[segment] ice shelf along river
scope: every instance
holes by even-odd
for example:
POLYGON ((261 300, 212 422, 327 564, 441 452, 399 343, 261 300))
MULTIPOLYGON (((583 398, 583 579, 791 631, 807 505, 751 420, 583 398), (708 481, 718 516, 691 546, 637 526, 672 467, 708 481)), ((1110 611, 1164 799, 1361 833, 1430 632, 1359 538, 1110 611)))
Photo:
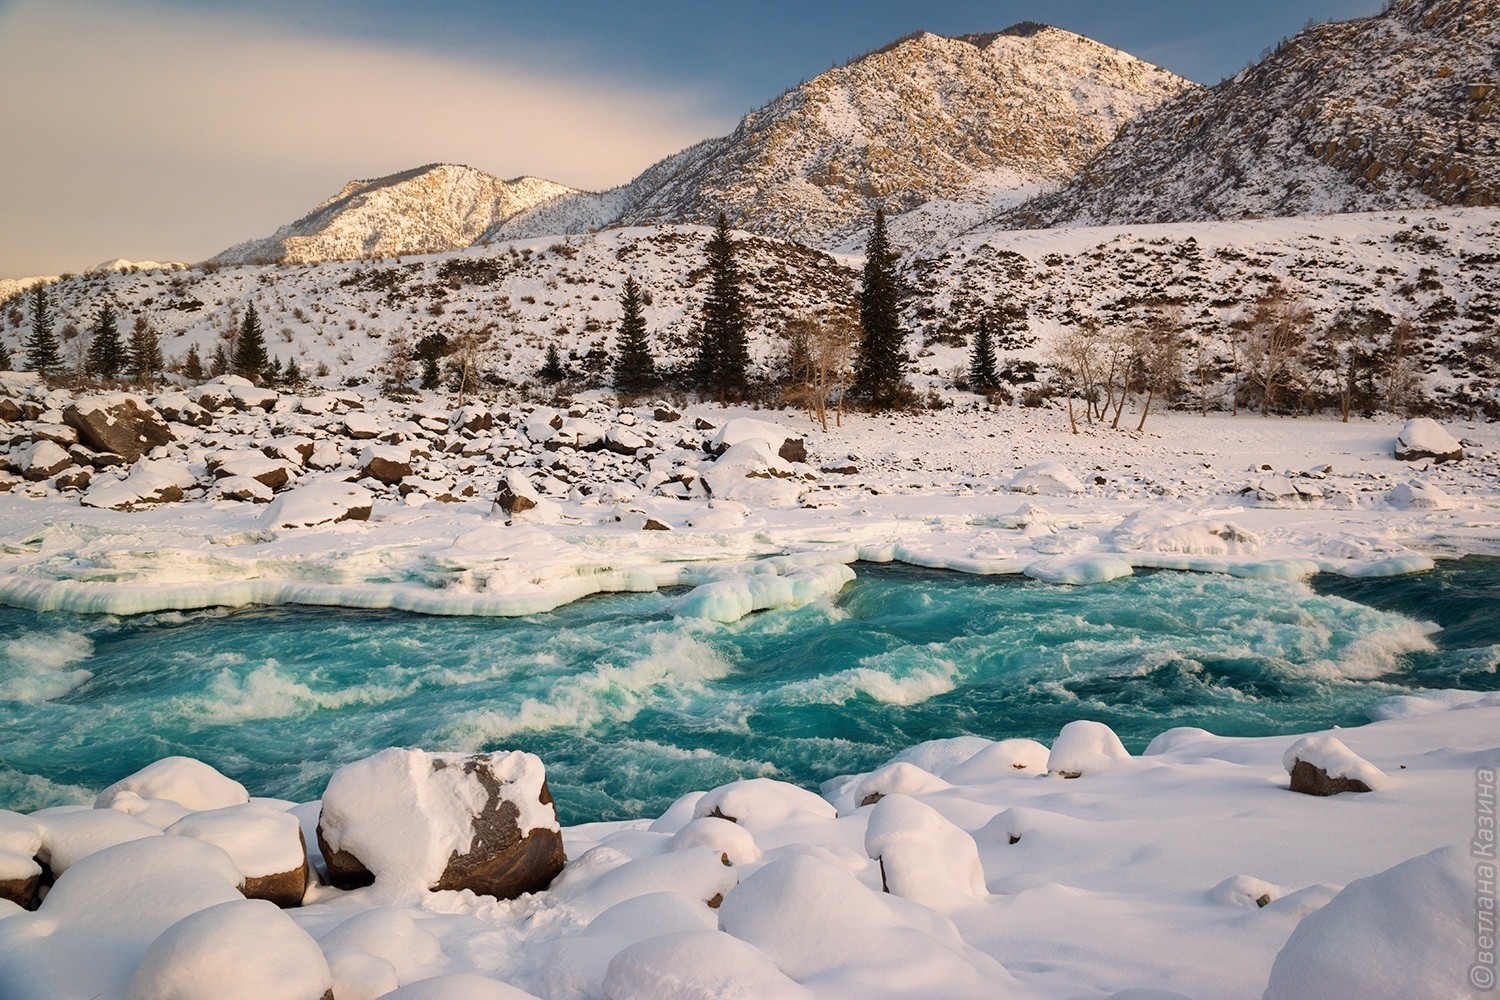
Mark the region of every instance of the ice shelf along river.
POLYGON ((1500 558, 1468 558, 1417 575, 1363 580, 1326 576, 1294 582, 1175 572, 1147 572, 1093 587, 1057 587, 1026 580, 867 564, 837 598, 807 607, 761 613, 728 625, 672 617, 673 594, 601 596, 526 618, 432 617, 403 613, 280 607, 115 617, 0 610, 0 807, 24 811, 77 800, 160 757, 179 753, 207 761, 257 794, 302 800, 318 797, 334 767, 391 745, 470 751, 519 747, 544 759, 563 823, 657 815, 677 796, 741 777, 772 776, 814 788, 831 777, 870 769, 923 740, 964 735, 1050 739, 1069 721, 1085 717, 1110 724, 1134 753, 1167 728, 1194 725, 1221 735, 1272 735, 1362 723, 1379 700, 1414 689, 1500 689, 1500 558))

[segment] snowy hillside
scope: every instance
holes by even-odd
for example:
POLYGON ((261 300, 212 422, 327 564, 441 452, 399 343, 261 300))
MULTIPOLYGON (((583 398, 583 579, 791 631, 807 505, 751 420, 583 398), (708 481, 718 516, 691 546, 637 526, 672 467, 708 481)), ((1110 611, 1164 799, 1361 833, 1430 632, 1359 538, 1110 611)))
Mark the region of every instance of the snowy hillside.
MULTIPOLYGON (((1028 359, 1047 368, 1056 339, 1090 317, 1107 333, 1141 318, 1152 303, 1176 309, 1193 359, 1221 376, 1236 331, 1259 295, 1276 283, 1307 308, 1308 366, 1331 320, 1347 309, 1377 310, 1416 327, 1414 371, 1425 396, 1465 412, 1500 405, 1500 279, 1500 208, 1113 228, 975 233, 939 247, 909 252, 902 263, 911 292, 906 313, 917 386, 948 390, 969 362, 965 334, 982 308, 1010 304, 1025 306, 1026 322, 1001 365, 1028 359)), ((590 235, 499 244, 415 259, 82 275, 51 285, 50 296, 68 359, 79 349, 99 303, 112 297, 130 325, 132 313, 148 316, 171 359, 196 344, 205 362, 236 327, 249 301, 258 305, 271 353, 312 373, 322 364, 335 379, 366 379, 383 361, 388 337, 399 330, 414 342, 429 334, 480 331, 492 346, 488 366, 499 379, 516 384, 532 380, 548 343, 557 344, 576 372, 602 377, 612 347, 621 280, 633 273, 651 298, 645 313, 659 360, 684 361, 703 298, 706 228, 666 227, 610 230, 590 235), (68 325, 85 332, 67 340, 68 325)), ((787 317, 827 305, 850 305, 857 285, 857 258, 838 258, 794 244, 742 235, 741 258, 754 314, 751 349, 761 374, 772 374, 785 347, 780 333, 787 317)), ((0 316, 0 340, 18 355, 30 322, 28 305, 16 298, 0 316)), ((1216 386, 1213 406, 1231 405, 1216 386)))
MULTIPOLYGON (((489 366, 502 379, 523 383, 534 376, 548 344, 557 344, 576 372, 604 372, 619 310, 619 284, 632 273, 650 298, 645 313, 659 359, 682 360, 706 290, 704 246, 711 231, 696 226, 613 230, 593 235, 519 242, 415 258, 286 266, 271 265, 77 276, 50 286, 49 296, 66 355, 88 339, 87 332, 100 302, 113 299, 127 316, 145 314, 158 331, 167 357, 180 359, 194 345, 206 362, 232 334, 251 301, 258 307, 270 354, 284 361, 294 358, 309 375, 322 365, 336 379, 365 379, 384 361, 387 338, 399 330, 413 343, 430 334, 455 335, 474 330, 490 345, 489 366), (68 338, 69 325, 86 332, 68 338)), ((751 353, 765 367, 782 351, 779 332, 786 318, 800 310, 852 303, 857 274, 828 255, 793 244, 750 237, 739 242, 744 287, 761 329, 751 353)), ((29 308, 17 298, 0 318, 0 340, 18 353, 30 323, 29 308)))
POLYGON ((351 181, 344 189, 299 220, 276 231, 272 236, 235 245, 214 257, 211 264, 298 263, 431 253, 467 247, 489 227, 518 213, 572 192, 570 187, 531 177, 503 180, 466 166, 435 164, 373 180, 351 181))
MULTIPOLYGON (((1302 376, 1312 380, 1332 378, 1324 336, 1340 313, 1374 312, 1411 323, 1416 338, 1411 370, 1430 396, 1463 410, 1500 411, 1500 209, 1454 209, 1400 214, 1362 214, 1212 223, 973 233, 938 249, 916 253, 905 264, 915 293, 907 309, 908 328, 922 338, 922 370, 934 374, 964 368, 968 351, 953 344, 956 332, 971 328, 980 309, 1016 302, 1026 307, 1028 331, 1037 344, 1016 356, 1046 362, 1060 335, 1090 318, 1100 321, 1104 333, 1140 322, 1151 308, 1170 308, 1186 335, 1184 368, 1201 368, 1217 380, 1235 350, 1244 351, 1242 322, 1251 315, 1257 297, 1275 285, 1308 311, 1300 324, 1302 376)), ((1231 405, 1218 397, 1211 405, 1231 405)))
POLYGON ((1191 91, 1137 118, 1063 190, 1037 199, 1001 217, 1010 228, 1176 221, 1394 209, 1435 205, 1493 205, 1500 199, 1500 66, 1500 3, 1495 0, 1398 0, 1378 17, 1309 27, 1259 63, 1212 89, 1191 91))
POLYGON ((1189 82, 1108 46, 1057 28, 1029 23, 991 34, 951 38, 919 32, 795 87, 761 110, 746 116, 732 134, 694 146, 652 167, 626 187, 601 194, 574 195, 500 223, 486 238, 574 231, 608 222, 629 225, 712 222, 719 211, 746 230, 830 248, 848 245, 878 206, 895 215, 925 208, 913 231, 929 239, 958 232, 1001 207, 1070 176, 1135 115, 1193 87, 1189 82))

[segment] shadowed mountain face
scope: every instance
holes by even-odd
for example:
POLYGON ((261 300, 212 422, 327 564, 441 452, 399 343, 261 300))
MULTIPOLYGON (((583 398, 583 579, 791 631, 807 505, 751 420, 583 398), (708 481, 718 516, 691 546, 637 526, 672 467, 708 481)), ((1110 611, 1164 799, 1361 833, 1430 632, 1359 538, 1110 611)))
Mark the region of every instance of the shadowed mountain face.
POLYGON ((1263 61, 1212 89, 1191 91, 1138 117, 1064 189, 1008 212, 995 221, 1010 228, 1185 221, 1440 206, 1496 205, 1500 191, 1500 0, 1399 0, 1375 18, 1313 26, 1282 45, 1263 61))

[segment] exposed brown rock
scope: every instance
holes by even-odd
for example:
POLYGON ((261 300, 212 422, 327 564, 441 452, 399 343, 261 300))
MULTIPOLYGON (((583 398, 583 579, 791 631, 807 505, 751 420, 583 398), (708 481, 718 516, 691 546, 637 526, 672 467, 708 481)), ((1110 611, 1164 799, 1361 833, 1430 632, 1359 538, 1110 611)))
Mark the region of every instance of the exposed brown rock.
POLYGON ((1330 777, 1326 771, 1306 761, 1297 760, 1290 773, 1290 787, 1291 791, 1317 796, 1327 796, 1347 792, 1370 792, 1371 788, 1364 781, 1343 777, 1330 777))
POLYGON ((128 462, 134 462, 152 449, 176 439, 167 424, 156 411, 135 397, 123 395, 114 398, 109 405, 84 403, 69 405, 63 415, 65 423, 76 430, 82 442, 97 451, 115 452, 128 462))
POLYGON ((307 858, 305 837, 299 829, 298 837, 302 849, 303 861, 299 866, 286 872, 256 877, 247 877, 241 891, 246 898, 267 900, 284 909, 299 907, 307 889, 309 868, 307 858))

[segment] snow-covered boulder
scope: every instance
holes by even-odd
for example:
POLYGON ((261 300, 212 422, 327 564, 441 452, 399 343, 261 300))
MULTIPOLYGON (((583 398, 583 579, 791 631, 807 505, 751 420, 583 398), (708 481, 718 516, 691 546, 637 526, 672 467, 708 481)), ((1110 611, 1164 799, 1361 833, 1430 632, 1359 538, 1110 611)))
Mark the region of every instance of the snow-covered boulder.
POLYGON ((853 801, 862 807, 876 804, 888 795, 916 795, 946 790, 950 787, 950 783, 911 763, 902 761, 893 761, 863 777, 853 788, 853 801))
POLYGON ((1392 508, 1403 510, 1439 510, 1448 509, 1453 506, 1453 500, 1449 495, 1434 485, 1415 480, 1398 484, 1385 493, 1384 500, 1392 508))
POLYGON ((237 409, 244 411, 258 410, 266 413, 274 410, 280 398, 280 394, 272 389, 251 384, 241 385, 236 384, 228 387, 232 399, 237 409))
POLYGON ((1014 476, 1007 487, 1013 492, 1044 495, 1063 496, 1085 492, 1085 485, 1065 465, 1055 462, 1045 462, 1029 466, 1014 476))
POLYGON ((757 508, 795 503, 803 491, 802 484, 789 464, 779 457, 773 445, 759 438, 746 438, 735 443, 720 453, 701 478, 713 499, 739 501, 757 508))
POLYGON ((171 756, 156 761, 105 788, 95 799, 94 808, 112 808, 125 793, 133 793, 143 799, 172 801, 192 811, 217 809, 249 802, 249 796, 243 785, 225 776, 209 765, 195 759, 181 756, 171 756))
POLYGON ((183 499, 185 490, 196 485, 196 477, 187 465, 180 462, 141 459, 134 464, 124 480, 109 480, 95 481, 80 501, 83 506, 126 511, 131 511, 137 508, 177 502, 183 499))
POLYGON ((37 893, 43 871, 35 859, 42 846, 42 827, 33 820, 21 814, 0 809, 0 901, 8 901, 26 909, 34 909, 38 901, 37 893))
POLYGON ((369 520, 373 507, 374 495, 366 488, 356 484, 336 481, 323 481, 304 485, 281 495, 270 505, 262 516, 262 525, 275 529, 316 526, 354 520, 369 520))
POLYGON ((263 900, 247 899, 221 903, 192 913, 171 926, 148 946, 132 977, 128 995, 131 1000, 324 1000, 332 986, 332 975, 323 954, 311 936, 274 905, 263 900))
MULTIPOLYGON (((1476 862, 1462 847, 1445 847, 1404 862, 1375 875, 1352 881, 1323 907, 1305 916, 1292 932, 1272 966, 1263 1000, 1322 1000, 1334 997, 1454 997, 1476 995, 1492 985, 1493 966, 1475 962, 1476 862)), ((1493 885, 1493 863, 1487 875, 1493 885)))
POLYGON ((244 901, 238 889, 240 875, 230 859, 218 848, 189 838, 154 836, 116 845, 85 857, 59 877, 35 914, 22 914, 0 920, 0 993, 8 1000, 51 1000, 58 997, 129 997, 131 980, 149 946, 179 920, 218 904, 244 901))
POLYGON ((610 962, 602 983, 602 996, 610 998, 649 997, 659 1000, 684 1000, 713 997, 717 1000, 758 1000, 771 997, 780 1000, 809 1000, 814 994, 782 972, 768 956, 746 942, 718 931, 698 929, 651 936, 619 951, 610 962))
POLYGON ((216 480, 215 487, 217 496, 222 499, 242 502, 269 503, 275 499, 275 491, 259 480, 246 476, 232 476, 227 478, 216 480))
POLYGON ((543 498, 522 471, 513 469, 508 471, 502 479, 493 504, 494 511, 504 514, 509 522, 528 521, 535 523, 553 523, 561 517, 561 510, 555 502, 543 498))
POLYGON ((412 461, 412 450, 408 447, 400 445, 372 445, 365 448, 358 461, 360 478, 369 478, 388 485, 395 485, 413 474, 412 461))
POLYGON ((308 861, 305 843, 299 822, 291 813, 260 803, 249 803, 191 813, 166 828, 164 834, 186 836, 220 847, 228 854, 244 877, 243 893, 247 898, 266 900, 284 908, 299 906, 308 885, 308 861))
POLYGON ((206 463, 216 479, 244 477, 253 479, 274 491, 283 489, 292 481, 296 474, 297 465, 282 458, 270 458, 257 451, 241 453, 223 453, 209 456, 206 463))
POLYGON ((907 795, 893 794, 881 798, 872 809, 865 835, 865 853, 879 863, 884 891, 941 910, 987 896, 987 889, 976 843, 971 836, 929 806, 907 795))
POLYGON ((51 478, 75 465, 75 460, 69 452, 59 445, 51 441, 41 440, 33 444, 22 453, 18 463, 20 470, 26 479, 33 482, 40 482, 51 478))
POLYGON ((478 894, 510 898, 545 888, 566 864, 561 835, 541 761, 533 755, 518 751, 465 756, 393 748, 336 770, 324 795, 316 835, 333 885, 348 888, 376 881, 437 891, 468 889, 478 894))
POLYGON ((188 394, 177 392, 167 392, 154 397, 153 403, 158 413, 167 421, 195 427, 207 426, 212 423, 213 418, 210 412, 192 401, 188 394))
POLYGON ((733 782, 711 790, 699 798, 694 807, 694 818, 711 816, 746 825, 750 830, 771 829, 787 822, 836 819, 836 812, 832 805, 816 794, 792 784, 765 778, 753 778, 733 782))
POLYGON ((1394 457, 1401 461, 1415 461, 1430 459, 1437 463, 1461 460, 1464 456, 1462 445, 1438 423, 1430 418, 1422 417, 1409 420, 1398 434, 1394 447, 1394 457))
POLYGON ((63 411, 63 422, 76 430, 82 442, 97 451, 112 452, 122 456, 126 462, 134 462, 154 448, 175 440, 174 435, 162 417, 139 397, 122 392, 81 398, 63 411))
POLYGON ((674 834, 670 843, 670 851, 677 852, 702 847, 707 847, 719 853, 725 865, 751 864, 760 860, 761 854, 753 835, 747 828, 737 823, 711 816, 693 819, 674 834))
POLYGON ((991 744, 973 755, 968 759, 944 772, 944 779, 954 785, 985 783, 1001 777, 1019 776, 1034 777, 1047 772, 1050 752, 1048 747, 1034 739, 1012 738, 991 744))
POLYGON ((708 450, 716 456, 721 456, 736 445, 747 442, 758 442, 764 445, 770 454, 787 463, 805 462, 807 458, 804 440, 776 423, 752 418, 740 417, 726 422, 709 441, 708 450))
POLYGON ((362 411, 357 411, 346 414, 343 424, 343 430, 346 436, 356 440, 364 440, 376 438, 382 431, 383 427, 375 417, 362 411))
POLYGON ((1065 725, 1052 746, 1047 763, 1048 772, 1066 778, 1077 778, 1083 775, 1109 769, 1118 761, 1130 756, 1117 735, 1106 724, 1089 720, 1076 720, 1065 725))
POLYGON ((1290 790, 1311 795, 1325 796, 1348 792, 1367 792, 1389 787, 1390 779, 1377 767, 1356 754, 1337 738, 1329 735, 1303 736, 1289 747, 1283 757, 1283 765, 1291 778, 1290 790))
POLYGON ((1247 485, 1240 490, 1241 495, 1250 497, 1260 506, 1292 506, 1323 503, 1325 496, 1324 491, 1309 479, 1269 475, 1252 478, 1247 485))

